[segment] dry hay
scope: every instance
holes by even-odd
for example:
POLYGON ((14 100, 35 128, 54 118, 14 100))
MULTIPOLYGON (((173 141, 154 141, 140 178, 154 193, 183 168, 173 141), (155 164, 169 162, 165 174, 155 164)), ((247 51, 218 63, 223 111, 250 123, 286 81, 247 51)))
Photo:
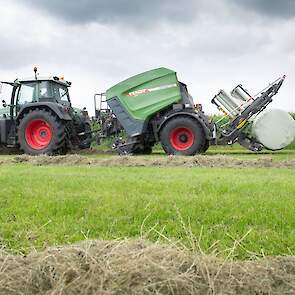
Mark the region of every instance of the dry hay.
POLYGON ((171 246, 139 240, 135 241, 127 240, 124 241, 88 241, 74 245, 54 248, 50 248, 42 252, 35 252, 27 256, 16 256, 0 253, 0 294, 185 294, 295 294, 295 257, 276 257, 253 261, 222 261, 215 258, 197 254, 171 246))
POLYGON ((39 166, 46 165, 81 165, 106 166, 147 167, 151 166, 164 167, 231 167, 235 168, 250 167, 260 168, 264 167, 283 168, 295 168, 295 159, 287 160, 274 160, 270 157, 257 158, 253 159, 239 159, 226 156, 213 156, 199 155, 191 157, 175 156, 145 156, 112 156, 100 158, 92 158, 87 156, 71 154, 73 155, 55 156, 45 156, 47 155, 36 156, 20 155, 8 158, 1 159, 0 164, 26 163, 39 166))

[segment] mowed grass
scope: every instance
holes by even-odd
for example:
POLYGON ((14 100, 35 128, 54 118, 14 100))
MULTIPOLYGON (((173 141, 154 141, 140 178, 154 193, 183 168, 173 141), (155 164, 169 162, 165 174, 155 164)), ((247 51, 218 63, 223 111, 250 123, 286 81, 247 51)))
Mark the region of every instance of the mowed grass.
POLYGON ((220 155, 221 155, 242 159, 266 158, 270 158, 274 160, 285 160, 294 159, 295 157, 295 149, 293 148, 292 147, 277 151, 270 151, 265 149, 259 152, 253 152, 244 148, 237 144, 235 144, 231 146, 211 146, 206 153, 207 156, 220 155))
MULTIPOLYGON (((276 151, 272 151, 265 149, 259 152, 253 152, 237 144, 232 145, 220 146, 213 145, 209 148, 205 154, 207 156, 218 156, 222 155, 242 159, 265 158, 270 158, 274 160, 287 160, 295 158, 295 140, 291 145, 282 150, 276 151)), ((93 145, 93 152, 89 152, 88 150, 82 151, 81 150, 80 154, 85 154, 92 158, 110 157, 113 155, 105 153, 107 151, 112 151, 111 144, 106 145, 102 144, 101 146, 93 145)), ((167 156, 159 143, 153 147, 153 153, 147 156, 150 157, 167 156)), ((113 153, 116 154, 115 150, 113 153)))
POLYGON ((34 166, 22 164, 0 166, 0 244, 8 250, 28 252, 33 248, 41 248, 52 245, 71 243, 85 239, 109 239, 143 237, 152 240, 163 240, 170 239, 180 241, 190 247, 193 240, 200 245, 205 253, 217 252, 222 256, 228 255, 228 249, 235 245, 234 255, 239 258, 248 258, 254 255, 286 255, 295 253, 295 172, 290 169, 228 169, 206 168, 108 167, 110 168, 83 166, 34 166), (240 243, 234 242, 241 239, 240 243))

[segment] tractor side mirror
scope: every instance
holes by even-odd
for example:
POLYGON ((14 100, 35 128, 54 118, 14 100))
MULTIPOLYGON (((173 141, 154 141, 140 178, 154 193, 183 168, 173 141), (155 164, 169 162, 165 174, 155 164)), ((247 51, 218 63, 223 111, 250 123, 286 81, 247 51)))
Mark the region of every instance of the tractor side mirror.
POLYGON ((5 100, 2 100, 2 104, 5 109, 7 106, 7 104, 5 100))
POLYGON ((0 95, 2 93, 2 89, 3 85, 0 81, 0 95))

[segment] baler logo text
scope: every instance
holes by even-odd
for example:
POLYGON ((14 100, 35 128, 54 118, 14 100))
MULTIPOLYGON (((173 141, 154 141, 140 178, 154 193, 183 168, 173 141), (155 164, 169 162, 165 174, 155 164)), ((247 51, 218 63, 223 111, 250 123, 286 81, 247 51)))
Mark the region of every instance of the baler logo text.
POLYGON ((177 85, 176 83, 174 84, 165 85, 153 88, 146 88, 134 91, 131 92, 127 94, 128 96, 133 97, 140 96, 138 95, 150 93, 156 91, 163 90, 175 87, 177 87, 177 85))

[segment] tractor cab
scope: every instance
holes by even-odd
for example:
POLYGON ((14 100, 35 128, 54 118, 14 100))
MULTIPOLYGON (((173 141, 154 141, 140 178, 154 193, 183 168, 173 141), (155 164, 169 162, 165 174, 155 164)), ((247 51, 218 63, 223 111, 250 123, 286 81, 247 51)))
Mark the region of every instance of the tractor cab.
POLYGON ((2 100, 3 108, 6 109, 6 117, 7 115, 7 108, 10 107, 10 117, 16 117, 24 107, 35 103, 52 103, 59 104, 65 107, 71 107, 71 103, 68 89, 71 85, 71 82, 66 81, 57 77, 36 77, 38 78, 22 79, 17 79, 13 82, 1 82, 2 85, 5 84, 12 86, 12 91, 10 105, 4 100, 2 100))
MULTIPOLYGON (((69 89, 71 83, 55 76, 51 77, 40 77, 37 73, 37 68, 34 68, 35 77, 27 79, 17 79, 13 82, 0 82, 0 90, 9 85, 10 102, 2 101, 3 107, 0 111, 0 146, 15 147, 31 155, 64 153, 67 149, 81 149, 90 147, 92 135, 90 121, 86 111, 78 110, 72 107, 69 94, 69 89)), ((3 95, 8 96, 7 88, 3 95)))
POLYGON ((17 95, 17 102, 16 100, 17 105, 23 105, 27 103, 42 102, 50 102, 59 103, 63 104, 70 105, 70 100, 68 87, 70 87, 71 83, 60 79, 57 77, 49 77, 47 78, 39 78, 36 80, 30 80, 32 79, 18 81, 20 84, 19 89, 17 95))

